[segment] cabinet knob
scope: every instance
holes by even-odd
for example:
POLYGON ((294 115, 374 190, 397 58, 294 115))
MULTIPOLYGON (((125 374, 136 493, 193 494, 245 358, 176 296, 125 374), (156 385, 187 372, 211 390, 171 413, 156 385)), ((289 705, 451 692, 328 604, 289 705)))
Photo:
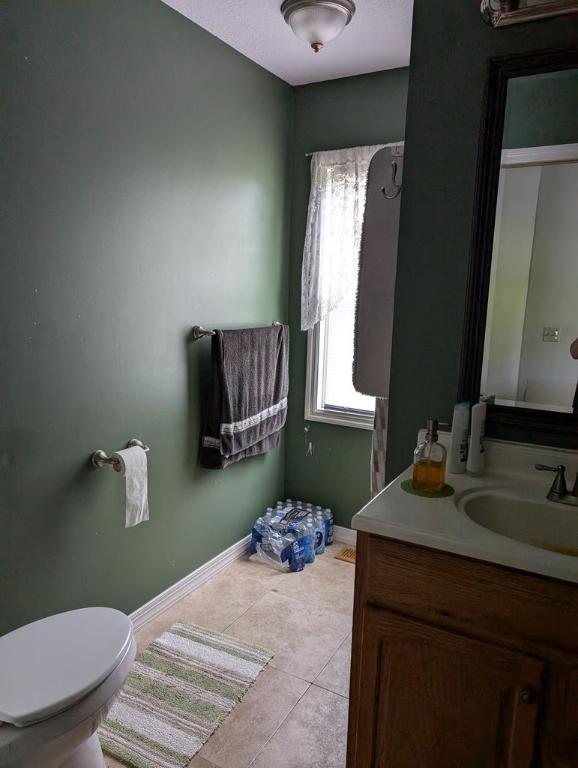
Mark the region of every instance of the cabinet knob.
POLYGON ((535 703, 536 699, 536 691, 531 688, 526 688, 521 691, 520 696, 520 700, 525 704, 531 704, 535 703))

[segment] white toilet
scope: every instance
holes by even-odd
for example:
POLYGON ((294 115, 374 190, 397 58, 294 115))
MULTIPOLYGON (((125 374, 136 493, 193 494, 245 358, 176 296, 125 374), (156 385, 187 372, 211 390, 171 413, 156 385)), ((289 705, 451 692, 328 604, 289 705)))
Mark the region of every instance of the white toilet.
POLYGON ((87 608, 55 615, 24 626, 0 638, 0 767, 5 768, 104 768, 104 761, 96 730, 108 712, 132 665, 136 649, 131 622, 122 612, 108 608, 87 608))

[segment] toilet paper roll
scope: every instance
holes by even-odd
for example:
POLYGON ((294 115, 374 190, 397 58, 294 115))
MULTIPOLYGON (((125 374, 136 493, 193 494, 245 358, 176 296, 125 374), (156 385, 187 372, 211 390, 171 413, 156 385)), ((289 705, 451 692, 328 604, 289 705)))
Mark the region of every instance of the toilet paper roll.
POLYGON ((134 446, 114 453, 114 458, 119 461, 122 473, 125 478, 126 488, 126 520, 125 527, 133 527, 149 519, 148 492, 148 477, 147 454, 140 446, 134 446))

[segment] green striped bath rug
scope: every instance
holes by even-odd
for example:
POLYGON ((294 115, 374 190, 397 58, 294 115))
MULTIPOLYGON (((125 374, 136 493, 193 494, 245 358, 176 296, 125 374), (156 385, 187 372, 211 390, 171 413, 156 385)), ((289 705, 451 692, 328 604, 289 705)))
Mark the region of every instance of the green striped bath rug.
POLYGON ((271 653, 228 636, 213 632, 182 621, 174 625, 138 656, 117 700, 99 730, 102 747, 106 753, 132 768, 184 768, 244 695, 272 657, 271 653))

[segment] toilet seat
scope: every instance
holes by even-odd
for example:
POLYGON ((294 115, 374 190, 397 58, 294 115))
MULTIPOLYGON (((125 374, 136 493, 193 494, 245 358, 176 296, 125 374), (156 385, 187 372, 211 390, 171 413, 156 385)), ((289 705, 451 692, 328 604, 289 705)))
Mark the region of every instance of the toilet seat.
POLYGON ((125 656, 132 642, 132 625, 127 616, 116 610, 108 608, 86 608, 51 616, 20 628, 0 638, 0 720, 21 727, 44 721, 70 707, 100 685, 113 671, 125 656))

